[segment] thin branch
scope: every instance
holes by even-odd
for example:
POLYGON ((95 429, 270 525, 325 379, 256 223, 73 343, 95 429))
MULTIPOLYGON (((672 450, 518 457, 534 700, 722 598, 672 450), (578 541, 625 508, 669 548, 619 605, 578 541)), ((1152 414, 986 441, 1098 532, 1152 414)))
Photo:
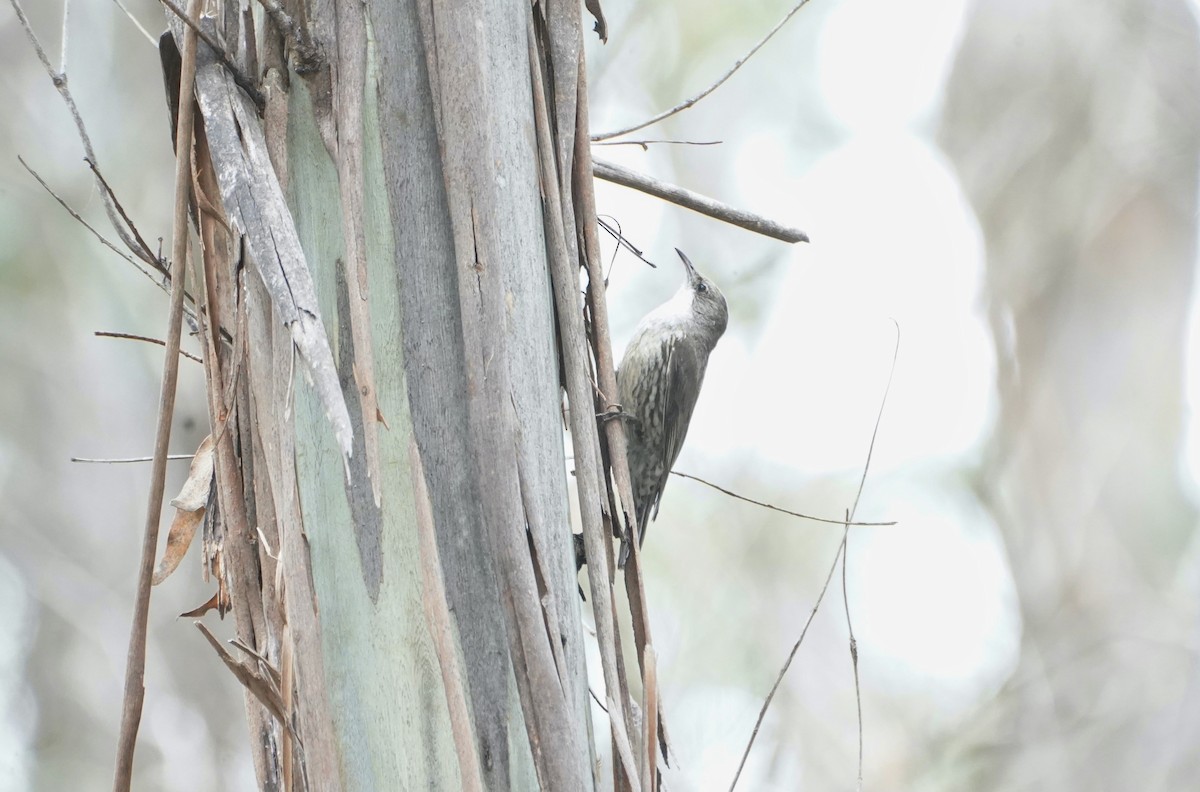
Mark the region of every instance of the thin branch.
MULTIPOLYGON (((63 209, 97 238, 100 242, 132 265, 160 289, 170 294, 170 272, 163 265, 161 256, 155 255, 153 260, 157 270, 164 278, 158 277, 152 272, 101 234, 49 186, 46 181, 18 155, 18 161, 38 182, 47 193, 58 202, 63 209)), ((195 314, 192 308, 185 304, 185 314, 194 326, 195 314)), ((184 291, 186 301, 195 303, 191 293, 184 291)))
MULTIPOLYGON (((45 70, 66 104, 76 126, 87 159, 94 164, 98 161, 81 116, 67 84, 65 75, 55 72, 40 42, 29 23, 19 0, 9 0, 24 30, 45 70)), ((151 257, 147 258, 141 253, 137 244, 119 220, 119 216, 108 195, 101 189, 102 201, 111 224, 121 239, 132 252, 148 264, 157 267, 159 263, 151 257)))
POLYGON ((848 600, 847 585, 847 567, 849 551, 848 543, 850 511, 846 510, 846 525, 843 538, 843 546, 845 550, 842 555, 842 592, 847 626, 849 634, 849 646, 852 664, 855 688, 857 715, 858 758, 857 765, 857 791, 861 792, 863 785, 863 729, 861 691, 858 664, 858 655, 857 644, 853 629, 848 600))
POLYGON ((68 69, 68 52, 70 8, 71 4, 70 0, 63 0, 63 13, 61 33, 61 42, 60 73, 65 81, 67 77, 68 69))
POLYGON ((597 134, 590 137, 594 141, 600 141, 626 134, 639 130, 689 108, 717 89, 735 73, 791 19, 801 8, 807 4, 808 0, 800 0, 776 25, 728 70, 717 80, 699 93, 668 110, 640 123, 615 131, 597 134))
MULTIPOLYGON (((184 282, 188 245, 188 211, 190 187, 190 167, 193 138, 193 106, 191 87, 195 79, 197 42, 194 30, 184 34, 176 142, 175 197, 173 231, 173 260, 177 271, 172 283, 165 358, 160 396, 155 448, 137 588, 137 594, 128 650, 122 714, 113 787, 115 792, 128 792, 131 782, 134 753, 145 694, 144 683, 147 630, 152 578, 165 484, 166 460, 175 401, 184 299, 184 282)), ((190 0, 189 16, 197 14, 203 0, 190 0)))
POLYGON ((896 331, 896 337, 894 346, 893 357, 880 406, 873 429, 868 449, 866 460, 853 505, 850 510, 851 520, 855 514, 863 491, 880 425, 884 408, 887 402, 894 376, 901 340, 901 331, 898 321, 893 318, 891 319, 896 331))
MULTIPOLYGON (((94 336, 99 337, 133 340, 156 344, 162 346, 166 346, 166 342, 160 339, 145 336, 115 332, 105 331, 95 331, 94 336)), ((179 353, 185 357, 198 363, 204 362, 200 358, 180 348, 179 353)))
MULTIPOLYGON (((86 162, 103 190, 104 190, 145 254, 149 257, 162 262, 141 235, 133 221, 123 207, 112 188, 104 177, 93 159, 85 158, 86 162)), ((164 274, 168 271, 164 269, 164 274)))
MULTIPOLYGON (((611 235, 618 244, 618 247, 624 247, 643 262, 652 268, 657 268, 657 265, 645 258, 643 251, 631 244, 623 234, 618 223, 616 228, 613 228, 606 220, 597 215, 597 222, 605 231, 611 235)), ((606 274, 604 282, 607 287, 608 277, 606 274)), ((616 251, 614 251, 614 263, 615 259, 616 251)), ((610 262, 610 273, 612 264, 610 262)))
POLYGON ((647 193, 708 216, 766 236, 790 243, 809 241, 808 236, 801 230, 785 226, 750 212, 733 207, 689 190, 648 176, 604 160, 593 159, 593 173, 598 178, 647 193))
POLYGON ((601 701, 593 689, 589 685, 588 691, 595 703, 604 711, 607 716, 608 713, 608 709, 606 705, 601 701))
MULTIPOLYGON (((822 601, 839 560, 847 546, 849 526, 854 524, 852 520, 858 505, 869 469, 880 424, 894 375, 900 344, 900 329, 898 323, 893 319, 897 332, 892 363, 872 434, 858 490, 852 508, 846 513, 845 532, 818 598, 797 640, 791 650, 761 708, 750 738, 744 752, 730 787, 730 792, 735 788, 771 702, 776 692, 800 647, 822 601)), ((859 776, 861 788, 861 740, 860 743, 860 767, 859 776)), ((852 642, 852 652, 856 655, 856 647, 852 642)), ((855 659, 856 686, 857 684, 857 663, 855 659)))
POLYGON ((150 43, 153 46, 157 48, 157 40, 140 22, 128 9, 122 0, 113 0, 132 23, 150 43))
POLYGON ((838 548, 818 597, 804 625, 799 637, 793 646, 766 698, 761 708, 750 738, 741 758, 739 765, 729 789, 733 792, 739 779, 771 702, 802 643, 824 597, 845 547, 844 537, 838 548))
MULTIPOLYGON (((152 456, 147 456, 143 457, 123 458, 94 458, 72 457, 69 460, 74 463, 87 463, 110 464, 133 463, 150 462, 156 459, 152 456)), ((167 455, 166 459, 170 461, 185 460, 189 460, 193 458, 193 454, 179 454, 175 455, 167 455)))
POLYGON ((643 139, 641 140, 603 141, 596 141, 595 145, 611 146, 632 145, 640 146, 644 151, 648 151, 651 144, 686 145, 697 146, 710 146, 722 144, 724 142, 719 140, 709 141, 699 141, 664 139, 643 139))
POLYGON ((85 220, 50 187, 47 183, 22 157, 18 156, 19 163, 35 178, 45 191, 59 203, 71 216, 88 230, 103 244, 137 268, 158 285, 166 290, 165 285, 149 271, 145 269, 127 253, 121 250, 113 243, 101 234, 85 220))
MULTIPOLYGON (((836 525, 845 525, 847 521, 818 517, 785 509, 735 493, 716 484, 693 475, 672 470, 670 474, 698 482, 736 499, 788 515, 817 522, 836 525)), ((850 525, 876 527, 897 525, 897 521, 888 521, 884 522, 851 522, 850 525)))

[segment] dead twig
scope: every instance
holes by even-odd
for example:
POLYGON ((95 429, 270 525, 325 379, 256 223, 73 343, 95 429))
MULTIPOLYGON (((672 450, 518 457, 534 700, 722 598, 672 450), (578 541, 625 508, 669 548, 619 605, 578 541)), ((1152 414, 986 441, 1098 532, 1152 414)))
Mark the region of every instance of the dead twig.
POLYGON ((857 642, 854 634, 848 601, 847 584, 847 567, 849 551, 848 542, 850 511, 846 510, 846 525, 843 538, 842 569, 842 592, 847 626, 849 634, 849 647, 852 663, 855 688, 857 716, 858 755, 857 760, 857 791, 861 792, 863 785, 863 730, 861 692, 859 675, 857 642))
MULTIPOLYGON (((115 332, 101 331, 94 331, 95 337, 101 337, 140 341, 154 344, 162 346, 166 346, 166 342, 160 339, 145 336, 115 332)), ((181 349, 180 348, 179 354, 198 363, 202 363, 202 359, 181 349)))
POLYGON ((153 47, 157 48, 158 44, 156 39, 139 21, 130 11, 126 6, 122 0, 113 0, 116 4, 131 22, 150 43, 153 47))
POLYGON ((750 738, 741 758, 735 775, 729 789, 733 792, 735 788, 770 705, 799 648, 802 644, 819 608, 845 547, 845 537, 839 546, 817 599, 812 608, 799 636, 779 672, 761 708, 750 738))
POLYGON ((30 173, 46 192, 58 202, 60 206, 97 238, 104 245, 136 267, 154 282, 166 291, 170 290, 151 273, 145 269, 127 253, 121 250, 113 243, 101 234, 85 220, 51 188, 38 172, 31 167, 22 157, 18 156, 19 163, 30 173))
POLYGON ((107 195, 133 235, 145 255, 158 260, 159 258, 146 242, 118 199, 115 193, 96 165, 95 161, 89 158, 85 158, 86 163, 92 171, 100 187, 107 195))
MULTIPOLYGON (((193 139, 193 93, 191 87, 195 79, 197 42, 194 30, 185 33, 182 51, 181 87, 178 111, 178 132, 176 142, 175 200, 173 230, 173 258, 178 277, 172 278, 171 298, 154 456, 137 587, 137 593, 128 651, 122 714, 114 776, 114 792, 128 792, 131 783, 133 760, 143 703, 147 628, 153 571, 165 480, 166 462, 176 391, 184 298, 184 274, 188 244, 188 215, 191 151, 193 139)), ((197 14, 201 0, 190 0, 189 15, 197 14)))
POLYGON ((683 145, 700 146, 710 146, 722 144, 724 142, 719 140, 709 141, 697 141, 666 139, 644 139, 640 140, 629 140, 617 141, 599 140, 595 142, 595 145, 611 146, 632 145, 640 146, 644 151, 648 151, 650 145, 655 144, 683 145))
POLYGON ((801 230, 789 227, 750 212, 739 209, 686 189, 648 176, 604 160, 593 159, 593 174, 598 178, 638 190, 705 215, 759 234, 791 243, 809 241, 808 236, 801 230))
POLYGON ((735 73, 791 19, 801 8, 807 4, 808 0, 799 0, 777 24, 728 70, 713 83, 696 95, 649 119, 634 125, 614 131, 592 135, 591 141, 602 141, 639 130, 689 108, 717 89, 735 73))
MULTIPOLYGON (((642 250, 631 244, 623 234, 619 226, 614 219, 615 228, 602 217, 598 215, 597 222, 617 243, 619 247, 623 247, 628 250, 640 260, 652 268, 657 268, 657 265, 645 258, 642 250)), ((606 274, 604 278, 604 283, 607 288, 608 275, 606 274)), ((610 263, 610 274, 611 272, 612 263, 610 263)), ((615 259, 616 251, 614 251, 614 263, 615 259)))
MULTIPOLYGON (((46 72, 66 104, 76 126, 87 159, 92 163, 98 162, 91 141, 67 83, 67 75, 54 70, 40 42, 29 23, 19 0, 9 0, 18 19, 46 72)), ((119 219, 119 215, 107 192, 101 189, 102 201, 111 224, 121 239, 131 251, 146 263, 156 268, 160 268, 160 264, 153 255, 147 256, 119 219)))
MULTIPOLYGON (((155 255, 152 264, 164 278, 159 278, 152 272, 101 234, 49 186, 39 173, 26 163, 23 158, 18 157, 18 161, 38 182, 42 187, 68 214, 96 237, 100 242, 129 263, 165 292, 170 293, 170 273, 159 256, 155 255)), ((191 306, 186 303, 194 303, 192 295, 185 290, 185 314, 194 327, 195 321, 195 313, 191 306)))
MULTIPOLYGON (((797 640, 793 646, 761 708, 750 738, 741 758, 739 765, 730 787, 730 792, 735 788, 749 755, 771 702, 804 639, 822 601, 839 561, 847 546, 849 526, 856 511, 870 466, 883 412, 886 405, 894 375, 900 344, 900 327, 893 319, 896 326, 896 339, 891 367, 874 426, 857 492, 852 507, 848 510, 844 524, 846 529, 817 600, 797 640)), ((857 670, 856 645, 852 642, 852 651, 855 657, 856 690, 857 688, 857 670)), ((859 778, 861 787, 861 702, 860 705, 860 761, 859 778)))
MULTIPOLYGON (((788 515, 812 521, 837 525, 845 525, 847 521, 824 518, 793 511, 741 495, 711 482, 693 475, 672 470, 670 474, 698 482, 736 499, 788 515)), ((876 527, 897 525, 896 521, 888 521, 884 522, 851 522, 850 525, 876 527)))
MULTIPOLYGON (((69 460, 74 463, 89 463, 110 464, 133 463, 149 462, 154 461, 155 457, 151 456, 144 457, 122 458, 94 458, 72 457, 69 460)), ((167 461, 190 460, 194 456, 190 454, 178 454, 166 456, 167 461)))

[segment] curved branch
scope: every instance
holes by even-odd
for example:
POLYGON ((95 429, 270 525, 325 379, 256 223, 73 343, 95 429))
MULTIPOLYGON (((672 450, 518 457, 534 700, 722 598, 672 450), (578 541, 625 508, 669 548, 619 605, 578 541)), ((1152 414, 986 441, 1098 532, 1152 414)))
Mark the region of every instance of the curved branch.
POLYGON ((808 0, 800 0, 778 23, 725 73, 716 81, 701 92, 670 109, 640 123, 614 131, 591 135, 592 142, 605 140, 639 130, 689 108, 710 94, 726 81, 782 28, 801 8, 807 4, 808 0))

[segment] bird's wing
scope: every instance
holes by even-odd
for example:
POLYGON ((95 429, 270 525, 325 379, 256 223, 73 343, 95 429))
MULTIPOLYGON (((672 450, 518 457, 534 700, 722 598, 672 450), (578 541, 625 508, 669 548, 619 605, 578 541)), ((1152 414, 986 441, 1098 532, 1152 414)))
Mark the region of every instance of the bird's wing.
POLYGON ((664 353, 665 367, 663 380, 664 386, 660 391, 661 413, 664 417, 661 476, 654 503, 654 516, 657 516, 658 504, 673 466, 683 445, 704 374, 704 363, 693 345, 672 334, 665 343, 664 353))

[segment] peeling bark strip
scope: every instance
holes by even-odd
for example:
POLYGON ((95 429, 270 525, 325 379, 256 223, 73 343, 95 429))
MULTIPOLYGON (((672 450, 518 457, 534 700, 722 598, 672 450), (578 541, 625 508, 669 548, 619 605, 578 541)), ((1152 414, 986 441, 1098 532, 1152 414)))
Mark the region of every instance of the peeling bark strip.
POLYGON ((229 223, 236 232, 244 235, 253 263, 271 297, 277 318, 288 328, 345 459, 351 455, 353 433, 329 343, 320 314, 314 287, 291 215, 272 169, 259 119, 249 99, 242 95, 223 66, 207 53, 196 75, 196 92, 212 154, 212 159, 229 223))
POLYGON ((499 118, 478 111, 482 106, 514 114, 511 124, 521 123, 513 109, 530 107, 524 0, 500 2, 473 1, 422 8, 421 27, 440 135, 442 171, 453 242, 464 353, 470 470, 480 489, 481 526, 496 566, 507 623, 507 638, 530 747, 541 788, 549 790, 581 790, 587 777, 580 723, 572 720, 566 692, 561 685, 546 629, 526 537, 527 525, 516 466, 508 463, 520 441, 511 380, 524 374, 512 367, 520 337, 511 337, 506 274, 514 257, 537 255, 544 241, 529 219, 536 216, 536 203, 516 207, 512 191, 532 196, 536 177, 531 137, 519 141, 499 118))

